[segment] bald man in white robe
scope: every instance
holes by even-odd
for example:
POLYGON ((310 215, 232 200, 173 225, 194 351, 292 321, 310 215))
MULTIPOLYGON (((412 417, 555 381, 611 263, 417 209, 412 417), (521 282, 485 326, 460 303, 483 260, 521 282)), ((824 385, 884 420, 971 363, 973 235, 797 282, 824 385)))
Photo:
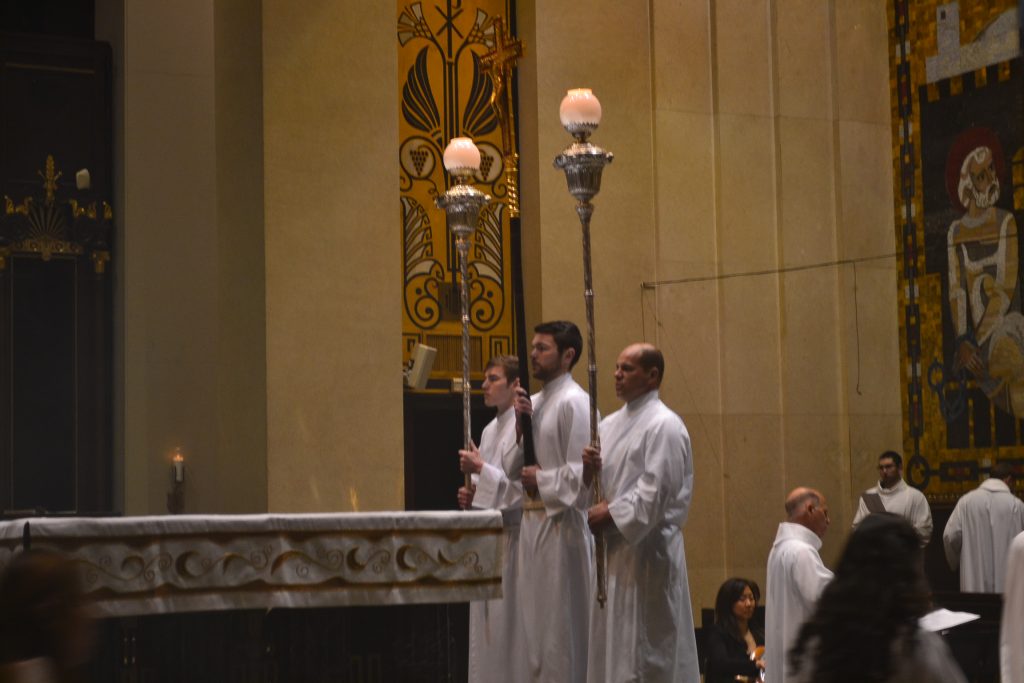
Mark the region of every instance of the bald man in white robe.
POLYGON ((819 553, 823 537, 830 523, 825 497, 816 490, 802 487, 794 490, 786 497, 787 522, 781 522, 767 564, 765 679, 772 683, 788 681, 788 652, 795 643, 801 624, 812 615, 818 599, 833 574, 822 562, 819 553))
POLYGON ((647 343, 628 346, 618 357, 615 373, 615 392, 626 405, 600 422, 601 454, 589 448, 585 452, 585 483, 590 486, 594 471, 599 468, 604 501, 591 506, 588 516, 591 529, 604 535, 607 545, 607 603, 603 608, 594 600, 591 606, 591 623, 587 681, 591 683, 699 683, 700 678, 682 532, 693 492, 693 466, 689 435, 682 420, 659 399, 659 388, 665 367, 661 352, 647 343))

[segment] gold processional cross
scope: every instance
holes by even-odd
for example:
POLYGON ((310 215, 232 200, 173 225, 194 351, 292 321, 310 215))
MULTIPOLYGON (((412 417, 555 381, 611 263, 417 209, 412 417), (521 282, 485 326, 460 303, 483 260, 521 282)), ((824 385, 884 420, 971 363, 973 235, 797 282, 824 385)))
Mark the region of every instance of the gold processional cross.
POLYGON ((510 219, 519 217, 518 182, 518 155, 516 151, 514 112, 511 87, 512 73, 518 60, 524 54, 522 41, 507 34, 501 17, 497 16, 493 18, 494 36, 494 48, 482 57, 482 66, 492 81, 492 91, 490 103, 496 114, 501 131, 505 180, 507 192, 507 202, 510 219))

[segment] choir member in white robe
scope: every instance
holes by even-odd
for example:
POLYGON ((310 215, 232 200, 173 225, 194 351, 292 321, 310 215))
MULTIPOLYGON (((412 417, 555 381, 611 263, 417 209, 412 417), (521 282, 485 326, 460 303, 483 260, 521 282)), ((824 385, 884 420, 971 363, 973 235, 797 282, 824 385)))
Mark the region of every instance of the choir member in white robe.
POLYGON ((520 477, 523 461, 523 451, 517 434, 516 415, 513 406, 519 384, 519 361, 513 356, 496 356, 489 361, 484 371, 483 394, 485 406, 498 408, 498 415, 483 429, 479 447, 460 451, 460 466, 464 473, 471 474, 474 486, 473 490, 460 489, 459 498, 462 508, 501 509, 503 518, 504 550, 502 574, 502 599, 470 602, 468 679, 471 683, 520 682, 526 680, 524 664, 524 638, 517 600, 517 575, 519 530, 522 513, 522 488, 520 477))
POLYGON ((594 533, 603 533, 607 546, 607 603, 603 608, 592 599, 588 673, 589 683, 699 683, 700 677, 687 574, 682 528, 686 520, 693 489, 693 467, 689 436, 683 421, 660 400, 659 389, 664 371, 662 352, 648 344, 633 344, 618 356, 615 373, 615 393, 626 405, 600 422, 600 455, 592 447, 585 451, 584 462, 595 465, 585 469, 585 483, 589 486, 593 471, 599 468, 604 500, 590 507, 588 518, 594 533))
POLYGON ((1007 552, 1014 537, 1024 530, 1024 504, 1010 489, 1013 479, 1012 471, 1008 463, 998 462, 991 469, 990 477, 976 489, 962 496, 955 506, 943 533, 945 553, 950 566, 955 571, 959 565, 961 592, 1003 593, 1007 552))
POLYGON ((902 457, 894 451, 886 451, 879 456, 878 467, 880 478, 877 486, 868 489, 860 499, 852 526, 854 530, 869 513, 883 510, 869 510, 864 496, 877 496, 884 511, 902 517, 911 523, 919 537, 922 547, 926 546, 931 538, 933 523, 930 507, 923 493, 907 484, 902 478, 903 464, 902 457))
POLYGON ((830 523, 826 501, 821 492, 801 486, 790 493, 786 500, 787 521, 780 523, 774 543, 769 555, 767 569, 766 616, 765 680, 773 683, 788 682, 788 653, 795 642, 802 624, 812 614, 817 601, 833 574, 822 562, 819 553, 824 535, 830 523))
POLYGON ((1007 559, 1000 638, 1001 683, 1024 683, 1024 531, 1015 537, 1011 544, 1007 559))
POLYGON ((559 321, 537 325, 530 355, 534 377, 543 382, 543 388, 530 399, 521 389, 516 410, 531 413, 537 465, 522 468, 523 489, 532 496, 525 501, 520 531, 519 562, 519 597, 527 644, 528 680, 535 683, 583 683, 586 679, 587 648, 593 567, 593 538, 586 526, 582 454, 589 441, 589 396, 568 373, 579 357, 583 338, 574 323, 559 321))

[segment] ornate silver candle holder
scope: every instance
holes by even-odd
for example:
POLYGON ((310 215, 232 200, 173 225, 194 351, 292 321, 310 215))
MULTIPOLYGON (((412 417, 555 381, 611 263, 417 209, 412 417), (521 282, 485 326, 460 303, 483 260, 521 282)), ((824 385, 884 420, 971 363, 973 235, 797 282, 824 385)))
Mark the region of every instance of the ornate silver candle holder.
MULTIPOLYGON (((471 183, 473 172, 479 169, 480 161, 479 151, 469 138, 454 138, 445 150, 444 157, 445 167, 453 177, 455 183, 436 202, 437 207, 445 210, 448 228, 455 237, 459 264, 462 337, 463 448, 469 450, 472 444, 470 408, 470 358, 468 284, 469 241, 478 224, 481 210, 491 200, 490 196, 476 189, 471 183)), ((465 474, 465 486, 468 490, 471 486, 471 475, 465 474)))
MULTIPOLYGON (((577 200, 576 211, 581 222, 583 258, 584 292, 586 311, 588 354, 588 385, 590 400, 590 426, 591 446, 599 448, 597 397, 597 375, 591 255, 590 221, 594 208, 591 201, 600 189, 603 168, 614 160, 611 153, 589 142, 589 137, 599 125, 601 113, 600 105, 589 89, 570 90, 563 100, 560 109, 560 116, 563 126, 576 140, 554 159, 554 165, 565 173, 569 192, 577 200)), ((597 533, 595 537, 597 580, 597 599, 602 609, 607 599, 606 546, 603 534, 597 533)), ((599 474, 595 479, 595 494, 598 501, 603 499, 599 474)))

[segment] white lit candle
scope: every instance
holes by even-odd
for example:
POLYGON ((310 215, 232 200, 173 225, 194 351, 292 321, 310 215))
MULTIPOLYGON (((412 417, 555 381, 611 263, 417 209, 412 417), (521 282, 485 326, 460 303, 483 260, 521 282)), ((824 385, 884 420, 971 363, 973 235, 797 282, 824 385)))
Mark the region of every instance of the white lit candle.
POLYGON ((479 150, 469 137, 456 137, 451 140, 444 152, 443 158, 445 169, 452 173, 462 170, 480 170, 481 156, 479 150))
POLYGON ((595 127, 600 123, 602 112, 600 102, 589 88, 570 89, 560 104, 559 112, 562 125, 566 127, 576 124, 589 124, 595 127))
POLYGON ((173 461, 174 481, 177 483, 182 483, 184 479, 184 458, 179 448, 177 448, 173 457, 173 461))

